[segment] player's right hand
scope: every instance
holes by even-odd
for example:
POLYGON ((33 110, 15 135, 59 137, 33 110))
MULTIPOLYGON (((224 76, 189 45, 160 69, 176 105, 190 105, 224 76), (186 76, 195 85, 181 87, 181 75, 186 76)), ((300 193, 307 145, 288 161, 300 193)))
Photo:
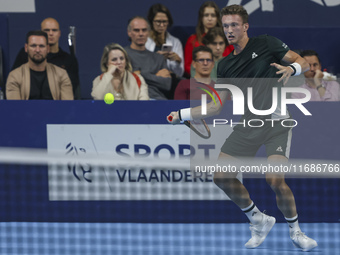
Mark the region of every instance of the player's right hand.
POLYGON ((171 112, 167 117, 168 124, 169 123, 175 125, 175 124, 179 124, 180 122, 179 116, 177 111, 173 111, 175 112, 171 112))

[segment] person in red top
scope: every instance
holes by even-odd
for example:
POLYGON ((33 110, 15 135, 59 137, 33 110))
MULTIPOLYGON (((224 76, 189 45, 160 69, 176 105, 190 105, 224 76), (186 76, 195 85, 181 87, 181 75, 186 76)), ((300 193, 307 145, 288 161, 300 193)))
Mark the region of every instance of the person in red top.
MULTIPOLYGON (((212 1, 207 1, 202 4, 199 10, 198 18, 198 22, 196 28, 196 33, 190 36, 187 41, 185 46, 184 55, 184 65, 185 73, 190 77, 190 71, 192 60, 192 52, 194 48, 203 45, 202 40, 205 35, 208 31, 210 29, 214 27, 219 27, 222 29, 220 14, 220 10, 216 3, 212 1)), ((226 47, 226 48, 222 56, 226 56, 233 51, 233 47, 234 46, 230 45, 226 47)))

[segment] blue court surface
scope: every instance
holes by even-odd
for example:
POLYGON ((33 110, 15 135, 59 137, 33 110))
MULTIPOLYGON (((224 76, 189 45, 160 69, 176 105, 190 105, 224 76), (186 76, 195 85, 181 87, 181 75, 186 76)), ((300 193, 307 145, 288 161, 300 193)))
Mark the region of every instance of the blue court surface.
MULTIPOLYGON (((256 249, 249 250, 243 247, 250 237, 249 225, 245 223, 237 224, 151 224, 129 223, 52 223, 11 222, 7 223, 0 223, 0 254, 13 255, 104 255, 134 255, 138 254, 147 255, 201 255, 258 254, 303 254, 293 246, 288 233, 288 227, 286 223, 277 223, 272 230, 263 244, 256 249)), ((317 240, 319 246, 309 253, 313 254, 340 254, 340 223, 303 223, 299 226, 307 235, 317 240)))

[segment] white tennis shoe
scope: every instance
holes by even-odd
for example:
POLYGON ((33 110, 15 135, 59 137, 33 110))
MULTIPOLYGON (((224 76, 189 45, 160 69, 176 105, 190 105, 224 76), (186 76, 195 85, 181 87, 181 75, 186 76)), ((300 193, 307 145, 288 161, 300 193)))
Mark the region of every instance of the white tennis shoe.
POLYGON ((297 248, 303 249, 301 250, 304 251, 309 251, 318 246, 317 242, 314 240, 306 236, 303 232, 299 231, 294 231, 290 236, 294 246, 297 248))
POLYGON ((251 248, 255 248, 262 244, 268 234, 274 225, 276 221, 274 217, 263 214, 263 218, 261 223, 255 225, 251 224, 250 223, 251 236, 252 236, 249 240, 245 245, 245 247, 251 249, 251 248))

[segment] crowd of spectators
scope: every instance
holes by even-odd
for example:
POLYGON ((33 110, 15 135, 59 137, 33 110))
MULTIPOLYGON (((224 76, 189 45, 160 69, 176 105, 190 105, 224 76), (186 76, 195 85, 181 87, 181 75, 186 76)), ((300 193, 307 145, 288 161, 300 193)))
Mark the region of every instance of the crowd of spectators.
MULTIPOLYGON (((224 57, 233 52, 233 46, 228 44, 222 26, 219 7, 212 1, 206 1, 199 7, 195 33, 189 36, 184 47, 179 39, 167 31, 175 23, 168 8, 160 3, 152 5, 149 9, 146 17, 140 16, 133 17, 128 21, 127 33, 131 44, 125 47, 113 42, 108 42, 104 49, 100 64, 102 73, 93 79, 91 97, 96 100, 102 100, 106 93, 112 93, 116 100, 151 100, 190 99, 189 95, 184 96, 183 83, 187 89, 191 78, 196 81, 202 77, 202 65, 212 79, 216 78, 218 62, 224 57), (211 51, 211 61, 207 58, 198 58, 197 55, 208 54, 206 48, 199 48, 204 51, 195 52, 196 47, 207 46, 211 51)), ((43 20, 41 24, 41 34, 36 31, 28 31, 25 46, 19 51, 6 83, 6 95, 7 99, 27 100, 32 99, 51 99, 58 100, 81 99, 81 86, 79 80, 78 62, 75 55, 66 52, 58 46, 61 33, 58 21, 50 17, 43 20), (66 71, 67 80, 71 85, 71 93, 65 83, 64 74, 55 77, 56 73, 61 73, 59 69, 66 71), (46 47, 37 44, 36 40, 42 42, 47 38, 46 47), (52 79, 51 69, 56 70, 52 79)), ((337 81, 326 81, 322 71, 320 59, 315 51, 308 50, 301 53, 310 65, 310 70, 304 74, 306 81, 300 86, 311 91, 313 101, 339 101, 339 85, 337 81)), ((299 98, 300 94, 291 94, 292 98, 299 98)), ((210 80, 204 83, 209 84, 210 80)), ((188 89, 185 93, 189 93, 188 89)))

